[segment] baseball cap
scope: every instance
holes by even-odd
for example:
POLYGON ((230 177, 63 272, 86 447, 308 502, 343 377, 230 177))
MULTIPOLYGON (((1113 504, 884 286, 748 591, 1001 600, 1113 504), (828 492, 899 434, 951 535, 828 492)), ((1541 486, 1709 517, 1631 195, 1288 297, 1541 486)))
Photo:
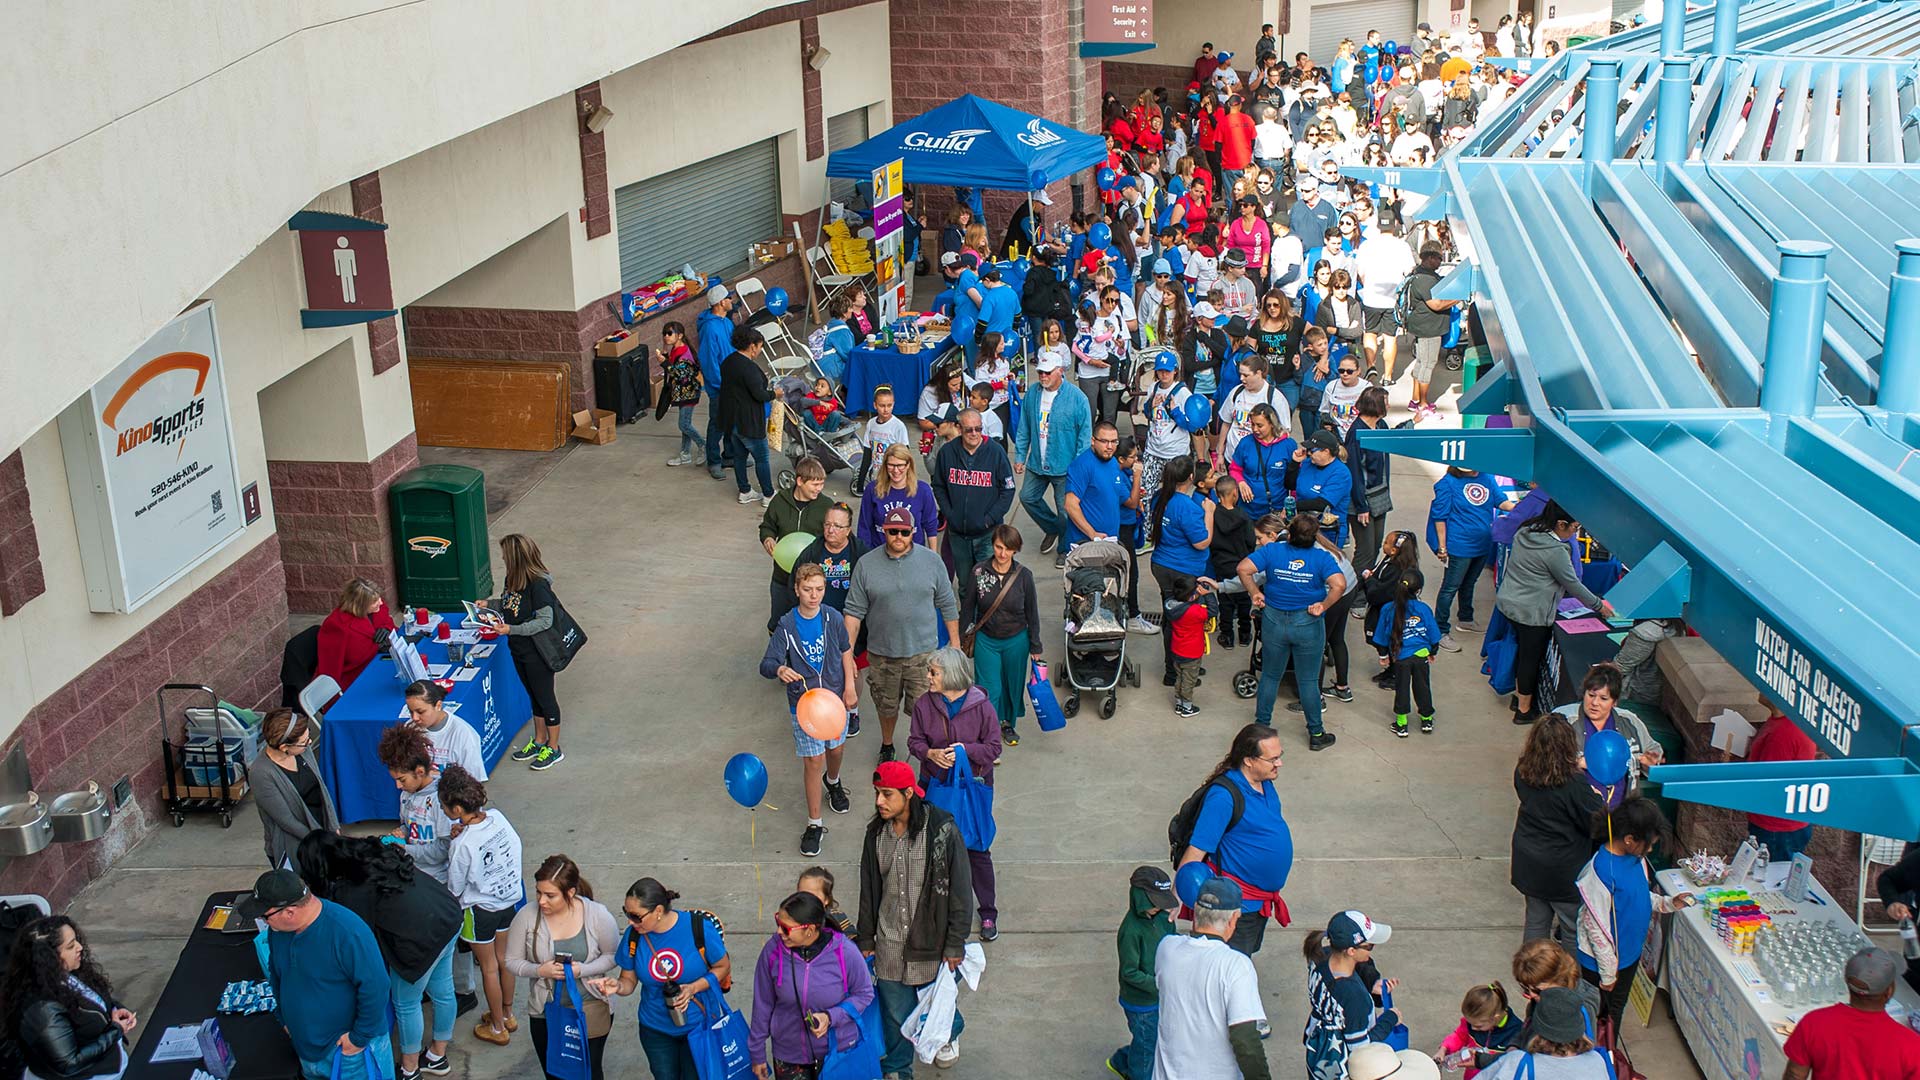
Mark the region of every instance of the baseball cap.
POLYGON ((1390 1077, 1395 1077, 1401 1066, 1400 1061, 1393 1048, 1386 1043, 1370 1042, 1354 1048, 1349 1054, 1346 1073, 1348 1080, 1386 1080, 1390 1077))
POLYGON ((917 783, 911 766, 901 761, 887 761, 878 763, 873 774, 873 783, 875 787, 892 789, 911 792, 915 795, 924 797, 925 791, 917 783))
MULTIPOLYGON (((1329 922, 1326 935, 1328 946, 1333 949, 1347 949, 1363 945, 1379 945, 1387 942, 1391 934, 1391 926, 1383 923, 1376 923, 1358 910, 1348 910, 1336 914, 1329 922)), ((1334 440, 1334 435, 1322 429, 1309 438, 1309 444, 1319 444, 1323 436, 1329 440, 1334 440)))
POLYGON ((1844 969, 1845 979, 1851 991, 1870 996, 1883 993, 1891 987, 1896 973, 1896 960, 1891 952, 1883 948, 1871 947, 1859 951, 1849 959, 1844 969))
POLYGON ((1443 255, 1443 250, 1437 242, 1429 241, 1422 244, 1419 253, 1420 258, 1424 258, 1430 255, 1437 256, 1443 255))
POLYGON ((1153 371, 1178 371, 1180 367, 1180 359, 1177 353, 1170 349, 1159 349, 1156 354, 1153 364, 1153 371))
POLYGON ((1311 173, 1307 173, 1300 176, 1297 181, 1297 186, 1300 191, 1317 191, 1320 185, 1318 178, 1311 173))
MULTIPOLYGON (((1321 449, 1337 453, 1341 445, 1339 438, 1332 432, 1323 428, 1313 432, 1306 440, 1306 447, 1309 451, 1317 449, 1321 449)), ((1383 935, 1376 943, 1386 940, 1383 935)), ((1346 914, 1358 915, 1358 912, 1347 912, 1346 914)))
POLYGON ((730 294, 725 286, 717 284, 708 289, 705 295, 706 301, 710 306, 715 305, 728 298, 730 294))
POLYGON ((1231 879, 1216 876, 1203 883, 1193 906, 1196 911, 1203 910, 1218 912, 1241 910, 1243 897, 1240 887, 1231 879))
POLYGON ((1250 328, 1245 318, 1240 316, 1234 316, 1229 318, 1225 326, 1226 333, 1232 338, 1241 338, 1247 336, 1250 332, 1250 328))
POLYGON ((1244 267, 1246 263, 1246 256, 1243 250, 1236 247, 1227 249, 1221 257, 1222 265, 1229 267, 1244 267))
POLYGON ((1193 305, 1190 313, 1193 320, 1205 320, 1210 322, 1219 318, 1220 314, 1210 301, 1203 300, 1193 305))
POLYGON ((1417 31, 1432 32, 1432 27, 1430 23, 1426 22, 1417 23, 1416 29, 1417 31))
POLYGON ((980 275, 983 279, 994 280, 1000 280, 1002 273, 1001 268, 996 264, 990 262, 980 269, 980 275))
POLYGON ((940 266, 946 267, 954 265, 957 261, 959 257, 959 252, 949 251, 944 253, 940 257, 940 266))
POLYGON ((1173 890, 1172 878, 1159 868, 1151 866, 1141 866, 1134 871, 1130 879, 1130 886, 1144 890, 1154 906, 1167 910, 1179 908, 1179 902, 1173 890))
POLYGON ((956 254, 955 265, 968 269, 973 269, 979 267, 979 260, 975 255, 969 252, 961 252, 956 254))
POLYGON ((298 903, 310 894, 303 880, 291 869, 275 869, 258 876, 252 893, 238 898, 236 906, 243 917, 257 919, 264 917, 269 911, 298 903))
POLYGON ((1032 191, 1031 196, 1033 201, 1044 206, 1052 206, 1053 202, 1046 190, 1042 189, 1032 191))
POLYGON ((1172 274, 1172 269, 1170 261, 1163 257, 1161 258, 1156 258, 1152 266, 1151 272, 1156 275, 1161 274, 1172 274))
POLYGON ((913 528, 915 524, 914 518, 911 510, 904 506, 897 506, 887 512, 883 521, 882 528, 898 527, 913 528))
POLYGON ((1573 989, 1562 987, 1547 987, 1541 989, 1534 1006, 1531 1021, 1534 1034, 1556 1043, 1572 1043, 1585 1036, 1584 1017, 1578 994, 1573 989))
POLYGON ((1037 372, 1044 373, 1059 371, 1065 367, 1066 347, 1061 345, 1047 345, 1040 348, 1036 365, 1037 372))
POLYGON ((1217 54, 1218 61, 1225 62, 1230 61, 1234 55, 1232 52, 1222 51, 1217 54))

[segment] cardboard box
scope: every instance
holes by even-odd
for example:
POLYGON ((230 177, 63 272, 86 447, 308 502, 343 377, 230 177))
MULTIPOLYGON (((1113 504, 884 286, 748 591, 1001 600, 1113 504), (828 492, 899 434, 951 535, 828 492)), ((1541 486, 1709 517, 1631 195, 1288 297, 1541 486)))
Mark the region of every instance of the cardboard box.
POLYGON ((635 350, 642 344, 640 336, 629 332, 623 331, 596 342, 595 355, 599 357, 617 358, 635 350))
POLYGON ((752 253, 755 260, 763 263, 798 254, 798 242, 790 236, 753 243, 752 253))
POLYGON ((616 437, 616 413, 610 410, 590 409, 572 413, 572 437, 598 445, 612 443, 616 437))

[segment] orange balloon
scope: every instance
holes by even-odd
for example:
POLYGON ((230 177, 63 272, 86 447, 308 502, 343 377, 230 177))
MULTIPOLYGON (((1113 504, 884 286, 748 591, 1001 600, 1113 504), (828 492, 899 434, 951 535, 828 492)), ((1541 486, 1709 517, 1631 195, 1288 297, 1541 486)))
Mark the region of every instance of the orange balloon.
POLYGON ((847 708, 842 698, 831 690, 816 688, 805 692, 796 704, 796 718, 802 730, 815 739, 829 742, 844 735, 847 719, 847 708))
POLYGON ((1473 68, 1471 62, 1461 57, 1452 57, 1441 67, 1440 78, 1445 87, 1450 87, 1455 79, 1460 76, 1469 74, 1473 68))

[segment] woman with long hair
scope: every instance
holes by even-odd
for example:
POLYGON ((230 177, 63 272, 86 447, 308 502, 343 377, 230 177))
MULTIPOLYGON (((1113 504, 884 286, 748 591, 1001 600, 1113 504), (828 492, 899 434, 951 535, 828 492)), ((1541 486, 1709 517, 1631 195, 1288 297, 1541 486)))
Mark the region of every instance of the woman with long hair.
POLYGON ((869 550, 885 545, 882 525, 888 512, 896 508, 905 508, 913 514, 916 543, 931 547, 930 538, 937 530, 938 505, 931 486, 917 477, 919 455, 903 443, 888 447, 882 456, 880 465, 863 495, 856 536, 869 550))
POLYGON ((569 967, 579 991, 592 1080, 602 1080, 605 1043, 611 1024, 610 1007, 597 987, 599 977, 614 971, 619 932, 612 912, 594 899, 593 890, 571 858, 564 853, 547 856, 534 873, 534 903, 522 907, 507 930, 505 964, 509 972, 528 983, 527 1008, 531 1038, 543 1072, 547 1067, 547 1008, 556 1002, 570 1008, 565 981, 569 967))
MULTIPOLYGON (((1196 578, 1206 577, 1209 569, 1208 549, 1213 539, 1213 517, 1216 504, 1199 494, 1194 456, 1172 458, 1162 469, 1159 484, 1146 519, 1154 547, 1149 567, 1164 601, 1184 601, 1188 597, 1176 594, 1176 583, 1181 576, 1196 578)), ((1176 671, 1170 633, 1162 633, 1164 668, 1163 685, 1174 686, 1176 671)))
POLYGON ((797 891, 781 902, 775 914, 775 932, 765 943, 755 964, 753 1002, 749 1049, 756 1076, 793 1080, 814 1077, 830 1051, 851 1049, 862 1038, 859 1017, 873 1004, 875 992, 869 967, 850 938, 833 927, 825 903, 811 891, 797 891))
POLYGON ((543 560, 538 544, 524 534, 512 533, 499 538, 504 573, 502 596, 477 602, 476 606, 496 612, 492 625, 506 633, 513 665, 531 699, 533 731, 528 739, 510 754, 515 761, 529 762, 535 771, 543 771, 565 760, 559 737, 561 718, 553 670, 539 652, 533 638, 553 628, 558 601, 553 588, 553 577, 543 560))
POLYGON ((138 1019, 114 998, 112 984, 100 967, 75 922, 62 914, 34 920, 21 928, 14 939, 6 984, 0 991, 0 1020, 32 1076, 47 1080, 76 1080, 93 1077, 117 1077, 127 1067, 126 1042, 138 1019))
POLYGON ((1512 778, 1520 803, 1512 836, 1510 881, 1526 902, 1523 942, 1552 937, 1570 952, 1574 952, 1580 901, 1573 882, 1595 849, 1589 833, 1594 814, 1602 808, 1602 800, 1580 772, 1580 740, 1568 724, 1536 724, 1529 732, 1512 778))
MULTIPOLYGON (((1377 560, 1369 567, 1361 569, 1361 590, 1365 603, 1356 605, 1354 617, 1362 619, 1365 641, 1374 642, 1378 621, 1390 607, 1398 581, 1409 573, 1420 574, 1419 544, 1413 533, 1403 530, 1390 533, 1384 538, 1377 560)), ((1384 689, 1392 688, 1391 656, 1384 647, 1375 644, 1382 670, 1374 679, 1376 685, 1384 689)))
POLYGON ((1571 544, 1580 524, 1555 501, 1549 501, 1539 514, 1520 527, 1501 572, 1496 595, 1496 609, 1512 623, 1516 634, 1515 665, 1516 694, 1511 703, 1515 725, 1532 724, 1538 717, 1535 700, 1542 666, 1560 598, 1569 594, 1609 619, 1614 614, 1611 605, 1583 585, 1574 569, 1571 544))
POLYGON ((398 1039, 396 1047, 402 1076, 413 1076, 421 1067, 432 1073, 445 1072, 446 1055, 457 1012, 451 970, 462 917, 461 907, 443 883, 417 870, 405 848, 374 837, 351 837, 315 830, 299 843, 296 869, 314 895, 346 907, 366 923, 373 933, 389 972, 398 1039), (433 1030, 427 1041, 422 1010, 423 995, 433 1001, 433 1030))
POLYGON ((288 708, 268 710, 261 724, 262 751, 247 769, 263 828, 266 858, 270 868, 288 866, 301 839, 314 830, 339 831, 340 824, 330 792, 320 778, 311 751, 316 740, 313 722, 288 708))

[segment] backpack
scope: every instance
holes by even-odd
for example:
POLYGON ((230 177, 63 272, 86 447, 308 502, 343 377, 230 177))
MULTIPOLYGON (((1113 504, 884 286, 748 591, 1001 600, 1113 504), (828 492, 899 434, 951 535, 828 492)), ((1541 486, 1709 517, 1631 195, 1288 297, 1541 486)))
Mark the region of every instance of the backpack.
POLYGON ((1414 302, 1411 296, 1411 287, 1415 274, 1409 274, 1399 287, 1396 293, 1393 310, 1394 320, 1398 327, 1405 328, 1409 326, 1414 310, 1414 302))
POLYGON ((1190 845, 1191 836, 1207 795, 1216 786, 1226 788, 1232 800, 1232 809, 1226 829, 1230 831, 1242 818, 1244 811, 1243 797, 1237 786, 1222 775, 1213 779, 1196 790, 1186 799, 1169 823, 1170 862, 1177 867, 1183 854, 1190 845))
POLYGON ((814 329, 808 336, 807 345, 810 354, 813 360, 818 361, 824 358, 828 351, 827 344, 828 327, 822 326, 814 329))
MULTIPOLYGON (((693 918, 691 933, 696 950, 700 955, 705 966, 712 974, 712 964, 707 960, 705 930, 707 922, 711 921, 724 944, 725 925, 710 911, 689 908, 682 910, 693 918)), ((624 936, 624 942, 630 962, 637 956, 641 934, 629 927, 624 936)), ((719 991, 724 994, 731 990, 733 982, 730 974, 718 980, 719 991)))

